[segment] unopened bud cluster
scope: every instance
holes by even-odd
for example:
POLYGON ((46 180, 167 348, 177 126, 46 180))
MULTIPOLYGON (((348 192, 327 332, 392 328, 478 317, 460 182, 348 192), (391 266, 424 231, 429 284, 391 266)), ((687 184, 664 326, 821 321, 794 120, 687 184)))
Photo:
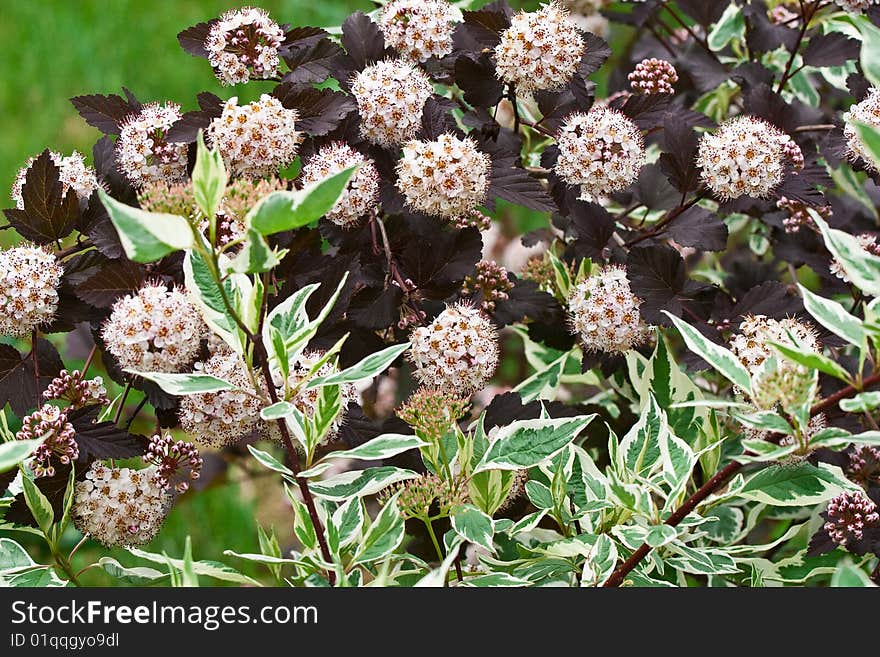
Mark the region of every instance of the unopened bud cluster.
POLYGON ((862 492, 844 492, 829 501, 826 511, 826 522, 823 527, 832 540, 840 545, 844 546, 853 541, 858 541, 864 538, 864 533, 867 528, 880 524, 880 516, 877 505, 862 492))
POLYGON ((462 294, 467 295, 482 294, 481 308, 487 312, 493 312, 498 301, 509 299, 509 293, 513 288, 513 284, 509 278, 507 270, 493 261, 487 260, 481 260, 475 264, 475 274, 464 279, 462 290, 462 294))
POLYGON ((880 485, 880 448, 863 445, 861 446, 856 446, 849 455, 849 460, 846 466, 846 474, 849 479, 865 488, 880 485))
POLYGON ((830 205, 818 206, 816 207, 808 205, 802 201, 781 196, 777 201, 777 208, 785 211, 789 214, 783 220, 784 230, 788 233, 796 233, 803 227, 807 227, 813 229, 817 228, 808 210, 811 209, 818 213, 820 217, 827 220, 832 214, 832 209, 830 205))
POLYGON ((678 75, 673 65, 667 61, 655 58, 647 58, 638 63, 632 72, 628 75, 628 79, 634 92, 649 95, 674 93, 673 85, 678 81, 678 75))
POLYGON ((458 396, 453 391, 436 388, 421 388, 410 396, 408 400, 396 411, 397 415, 414 429, 417 434, 430 441, 434 442, 442 438, 457 420, 465 414, 469 406, 468 400, 458 396))
MULTIPOLYGON (((171 486, 172 480, 179 472, 185 468, 189 470, 189 479, 194 480, 198 479, 200 475, 203 461, 197 449, 192 443, 176 440, 169 434, 157 435, 152 436, 143 458, 146 463, 155 466, 154 483, 159 487, 167 491, 171 486)), ((186 491, 190 485, 185 481, 179 481, 174 486, 175 490, 180 493, 186 491)))
POLYGON ((458 505, 466 503, 468 499, 468 495, 465 484, 458 479, 451 481, 444 481, 435 474, 427 473, 418 478, 408 480, 394 485, 384 490, 379 496, 380 503, 384 505, 398 491, 397 504, 403 517, 407 519, 417 518, 424 519, 436 514, 447 515, 458 505))
POLYGON ((58 375, 52 380, 42 395, 47 400, 56 400, 65 401, 73 408, 79 408, 89 405, 108 405, 107 391, 101 376, 86 380, 81 372, 77 370, 69 373, 66 369, 60 371, 58 375))
POLYGON ((23 419, 21 428, 16 435, 17 440, 30 440, 42 438, 43 442, 37 447, 32 456, 31 469, 36 477, 51 476, 55 475, 55 469, 52 463, 53 457, 58 459, 62 464, 69 464, 79 457, 79 448, 75 438, 75 429, 68 421, 66 412, 55 406, 45 404, 42 408, 27 416, 23 419))

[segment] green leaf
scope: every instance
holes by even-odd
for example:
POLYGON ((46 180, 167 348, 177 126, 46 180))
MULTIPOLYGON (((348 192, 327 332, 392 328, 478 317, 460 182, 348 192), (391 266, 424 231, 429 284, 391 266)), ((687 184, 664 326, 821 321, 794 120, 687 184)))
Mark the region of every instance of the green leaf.
POLYGON ((147 263, 156 261, 171 253, 192 247, 194 236, 190 224, 184 217, 161 213, 152 213, 128 206, 115 200, 99 187, 97 191, 119 236, 121 243, 128 258, 136 262, 147 263))
POLYGON ((668 547, 676 552, 678 556, 673 556, 666 559, 667 563, 677 569, 688 573, 704 575, 719 574, 730 574, 739 572, 739 569, 731 556, 716 549, 694 548, 675 542, 668 547))
POLYGON ((589 586, 599 587, 604 584, 614 571, 618 557, 617 545, 611 537, 605 534, 599 534, 585 561, 581 581, 581 587, 589 586))
POLYGON ((750 377, 748 372, 742 365, 738 358, 729 350, 710 341, 698 331, 685 321, 664 310, 663 313, 667 315, 681 334, 688 348, 702 358, 724 376, 746 393, 750 393, 750 377))
POLYGON ((5 472, 15 467, 29 457, 44 440, 41 438, 29 440, 14 440, 0 444, 0 472, 5 472))
POLYGON ((173 395, 187 395, 239 389, 236 385, 214 376, 205 374, 177 373, 143 372, 126 368, 124 371, 151 381, 155 383, 166 392, 173 395))
POLYGON ((828 469, 818 467, 806 462, 793 465, 784 465, 772 466, 760 471, 747 480, 740 494, 743 497, 773 506, 804 506, 825 502, 841 492, 844 488, 841 479, 828 469))
POLYGON ((469 577, 457 585, 460 587, 523 587, 531 585, 529 581, 515 577, 505 572, 497 572, 469 577))
POLYGON ((51 529, 54 522, 54 512, 51 504, 43 493, 37 486, 32 479, 26 476, 22 476, 21 478, 25 500, 28 507, 31 511, 40 529, 48 539, 51 535, 51 529))
POLYGON ((103 557, 98 561, 98 565, 106 571, 109 575, 126 583, 136 586, 146 586, 168 577, 168 574, 148 567, 137 567, 129 568, 122 565, 116 559, 109 557, 103 557))
MULTIPOLYGON (((263 586, 257 581, 239 572, 230 566, 211 560, 192 561, 191 569, 197 575, 252 586, 263 586)), ((181 572, 184 568, 184 561, 180 559, 174 559, 166 556, 145 551, 137 548, 129 547, 128 551, 134 555, 152 562, 164 565, 169 564, 181 572)))
POLYGON ((333 501, 343 501, 353 497, 361 497, 373 494, 394 483, 420 477, 417 473, 410 470, 387 466, 383 466, 359 471, 346 472, 326 480, 311 483, 310 488, 316 496, 333 501))
POLYGON ((710 49, 714 52, 718 52, 722 50, 732 41, 741 41, 745 35, 745 18, 741 7, 731 3, 725 10, 716 23, 714 24, 707 37, 707 42, 710 49))
POLYGON ((800 285, 798 286, 803 297, 805 309, 823 326, 843 339, 861 349, 867 344, 867 334, 861 320, 851 314, 838 302, 817 295, 800 285))
POLYGON ((36 568, 16 573, 11 573, 6 575, 0 574, 0 587, 31 588, 64 587, 68 585, 67 581, 60 579, 53 568, 48 566, 41 566, 36 568))
POLYGON ((261 409, 260 416, 263 420, 270 421, 278 420, 292 415, 296 407, 289 402, 282 400, 261 409))
POLYGON ((591 422, 595 414, 567 418, 519 420, 500 428, 474 472, 493 469, 516 470, 532 467, 549 460, 563 449, 591 422))
POLYGON ((268 453, 258 449, 248 444, 248 450, 260 464, 269 469, 292 477, 295 474, 288 468, 268 453))
POLYGON ((225 193, 226 181, 227 177, 222 157, 218 149, 207 149, 201 129, 197 137, 197 153, 195 165, 191 175, 193 192, 195 201, 203 216, 209 218, 212 222, 216 222, 216 215, 225 193))
POLYGON ((870 391, 857 394, 851 398, 843 399, 839 402, 840 409, 846 412, 859 413, 875 410, 880 405, 880 391, 870 391))
POLYGON ((472 505, 466 504, 455 507, 450 518, 452 528, 462 539, 481 547, 491 553, 496 552, 493 544, 494 530, 493 521, 491 517, 472 505))
POLYGON ((469 496, 472 503, 478 508, 489 515, 493 515, 504 503, 510 491, 515 475, 513 471, 499 470, 487 470, 472 475, 468 481, 469 496))
POLYGON ((848 382, 851 378, 847 370, 823 354, 810 351, 782 343, 775 342, 771 340, 767 342, 787 359, 811 369, 814 369, 848 382))
POLYGON ((351 177, 358 167, 353 166, 325 179, 297 191, 276 191, 267 196, 246 216, 246 223, 265 236, 302 227, 320 219, 330 211, 345 189, 351 177))
MULTIPOLYGON (((205 322, 232 349, 241 355, 244 351, 243 340, 236 323, 232 316, 228 313, 221 293, 215 282, 210 270, 203 257, 197 251, 187 250, 184 259, 183 268, 186 289, 190 292, 190 298, 199 309, 205 322)), ((232 280, 226 279, 223 284, 227 299, 231 300, 234 296, 232 280)))
POLYGON ((794 431, 789 423, 775 411, 760 411, 749 414, 742 414, 737 412, 731 411, 729 415, 742 424, 759 431, 767 431, 779 433, 783 435, 789 435, 794 431))
POLYGON ((650 526, 645 537, 645 541, 651 548, 658 548, 671 542, 676 538, 677 532, 675 528, 665 524, 650 526))
POLYGON ((570 352, 566 352, 524 380, 515 387, 514 391, 519 393, 524 404, 544 396, 549 391, 556 391, 564 371, 570 352))
POLYGON ((555 505, 552 493, 549 487, 541 482, 536 480, 528 480, 525 485, 525 491, 530 502, 538 509, 544 509, 546 510, 553 509, 555 505))
POLYGON ((311 380, 307 386, 309 389, 321 386, 346 383, 352 383, 369 379, 382 372, 399 356, 411 346, 409 342, 388 347, 366 357, 354 365, 339 372, 322 377, 317 377, 311 380))
POLYGON ((323 460, 338 458, 365 460, 377 460, 390 458, 401 453, 428 445, 415 435, 385 434, 349 450, 335 451, 326 455, 323 460))
POLYGON ((18 571, 22 569, 29 568, 37 565, 22 546, 12 539, 6 538, 0 538, 0 575, 18 571))
POLYGON ((338 530, 338 541, 340 547, 344 547, 356 539, 359 535, 365 523, 367 517, 360 499, 358 498, 352 498, 336 509, 331 519, 338 530))
POLYGON ((832 576, 830 584, 831 587, 845 587, 849 588, 862 587, 875 587, 877 586, 863 569, 853 564, 850 559, 845 559, 835 570, 832 576))
POLYGON ((185 540, 183 563, 181 570, 181 585, 184 587, 198 587, 199 583, 197 575, 195 571, 192 555, 192 549, 191 538, 188 534, 185 540))
POLYGON ((865 75, 872 85, 880 87, 880 30, 870 22, 867 17, 863 16, 850 17, 856 24, 862 36, 862 42, 860 56, 860 61, 861 67, 865 75))
POLYGON ((397 505, 396 498, 392 498, 383 507, 360 542, 352 563, 367 563, 381 559, 395 550, 401 543, 405 535, 404 522, 397 505))
POLYGON ((643 409, 638 421, 628 432, 621 441, 618 454, 622 457, 622 464, 628 472, 638 475, 646 475, 661 458, 661 443, 666 441, 666 437, 669 432, 665 414, 657 405, 653 395, 649 393, 649 398, 643 409))
POLYGON ((880 296, 880 258, 864 250, 859 243, 856 237, 840 230, 830 228, 824 220, 813 210, 809 210, 811 216, 820 229, 826 246, 842 269, 855 286, 870 296, 880 296))
POLYGON ((287 253, 286 249, 276 253, 261 234, 249 227, 246 232, 246 237, 238 253, 232 261, 231 267, 233 271, 241 273, 260 273, 269 271, 280 264, 281 258, 287 253))

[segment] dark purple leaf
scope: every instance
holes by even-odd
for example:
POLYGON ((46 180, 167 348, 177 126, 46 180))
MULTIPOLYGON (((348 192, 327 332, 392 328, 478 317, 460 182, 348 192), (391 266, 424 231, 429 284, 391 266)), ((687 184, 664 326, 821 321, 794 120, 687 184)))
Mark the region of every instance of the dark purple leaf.
POLYGON ((513 12, 507 3, 496 0, 475 11, 463 11, 463 22, 458 25, 454 34, 454 42, 457 49, 479 52, 487 48, 492 48, 499 43, 501 33, 510 26, 510 22, 513 12))
POLYGON ((503 327, 524 320, 551 320, 559 305, 553 296, 539 289, 537 283, 531 280, 517 278, 513 277, 514 286, 508 293, 508 299, 496 301, 495 310, 489 313, 494 321, 503 327))
POLYGON ((325 29, 316 27, 306 26, 299 26, 287 30, 284 41, 280 45, 279 50, 282 56, 286 56, 291 49, 303 46, 310 46, 328 37, 328 33, 325 29))
POLYGON ((143 455, 148 443, 147 439, 142 436, 133 435, 118 427, 112 422, 97 422, 97 416, 101 409, 97 406, 91 406, 75 410, 68 415, 68 419, 75 429, 75 439, 79 448, 79 456, 78 461, 84 465, 98 459, 125 459, 143 455))
POLYGON ((640 311, 643 318, 650 323, 656 325, 669 323, 668 319, 659 311, 666 310, 680 317, 684 305, 709 286, 695 283, 688 278, 684 261, 679 253, 669 246, 656 244, 644 244, 633 247, 629 253, 626 265, 628 275, 633 293, 642 300, 640 311))
POLYGON ((412 279, 419 290, 440 298, 445 297, 458 289, 465 276, 471 273, 482 252, 482 240, 479 232, 475 229, 434 231, 416 240, 408 240, 401 253, 401 267, 404 277, 412 279))
POLYGON ((27 171, 22 193, 24 204, 24 210, 10 209, 3 211, 10 223, 22 236, 41 244, 51 243, 70 234, 79 221, 80 215, 79 203, 76 193, 72 190, 62 197, 63 187, 59 177, 59 167, 53 162, 48 148, 36 158, 27 171))
POLYGON ((705 251, 720 251, 726 248, 728 232, 726 224, 718 215, 698 206, 693 206, 672 220, 667 232, 679 245, 692 247, 705 251))
POLYGON ((144 280, 144 270, 142 266, 127 260, 118 260, 109 263, 83 282, 76 286, 75 291, 76 295, 85 302, 99 308, 110 308, 117 298, 140 288, 144 280))
POLYGON ((632 94, 626 101, 621 109, 622 113, 631 119, 641 130, 649 130, 661 124, 665 116, 670 103, 670 94, 652 94, 648 95, 632 94))
POLYGON ((615 221, 612 215, 600 205, 578 200, 570 205, 570 228, 574 233, 576 238, 573 244, 574 252, 578 259, 586 258, 603 261, 607 258, 606 247, 615 230, 615 221))
MULTIPOLYGON (((35 482, 36 486, 44 495, 52 506, 55 518, 59 520, 63 513, 64 500, 72 465, 62 464, 56 460, 53 464, 55 468, 55 475, 36 478, 35 482)), ((19 525, 37 527, 38 525, 24 498, 24 493, 19 493, 14 499, 3 517, 5 521, 19 525)))
POLYGON ((691 126, 678 120, 674 114, 668 114, 664 122, 663 127, 664 152, 660 155, 659 162, 660 168, 674 187, 684 194, 697 188, 700 182, 700 174, 695 162, 698 140, 698 136, 691 126))
POLYGON ((750 50, 757 53, 769 52, 783 46, 789 51, 797 47, 799 34, 798 30, 785 25, 771 22, 768 16, 766 3, 754 0, 742 10, 747 22, 746 42, 750 50))
POLYGON ((313 43, 309 43, 292 48, 283 58, 291 70, 284 75, 283 81, 298 84, 309 84, 323 82, 330 76, 337 59, 346 53, 335 43, 326 38, 313 43))
POLYGON ((839 32, 826 33, 812 36, 802 54, 803 61, 805 65, 820 67, 841 66, 852 60, 858 60, 860 51, 860 43, 856 39, 850 38, 839 32))
POLYGON ((681 66, 691 77, 697 90, 701 92, 707 92, 715 89, 729 78, 730 74, 727 68, 700 48, 694 48, 680 62, 681 66))
POLYGON ((727 6, 726 2, 716 2, 704 0, 677 0, 676 3, 679 9, 692 18, 702 26, 707 27, 718 20, 727 6))
POLYGON ((464 93, 465 101, 476 107, 491 107, 497 104, 502 97, 504 90, 504 84, 496 77, 494 66, 488 54, 483 53, 476 57, 464 55, 457 58, 454 69, 456 83, 464 93))
POLYGON ((282 83, 273 90, 273 95, 281 101, 285 108, 297 110, 299 117, 297 124, 297 128, 313 136, 319 136, 326 135, 340 125, 347 115, 356 109, 355 101, 344 93, 333 91, 329 89, 317 89, 310 87, 297 87, 290 83, 282 83))
POLYGON ((8 345, 0 345, 0 409, 8 402, 14 413, 22 418, 32 409, 42 404, 41 395, 50 382, 64 366, 56 349, 49 341, 41 338, 37 344, 37 359, 39 374, 39 387, 36 379, 34 365, 34 354, 30 353, 23 358, 15 348, 8 345))
POLYGON ((402 290, 397 286, 392 285, 387 288, 368 288, 356 294, 349 305, 348 314, 353 323, 366 329, 375 330, 384 329, 397 323, 400 318, 399 307, 402 297, 402 290))
POLYGON ((182 48, 191 55, 195 57, 207 58, 208 54, 205 48, 205 42, 212 27, 218 20, 214 19, 210 21, 199 23, 180 32, 177 36, 178 41, 182 48))
POLYGON ((535 92, 535 98, 542 116, 540 124, 552 131, 556 131, 570 114, 577 112, 582 110, 570 88, 566 86, 564 90, 557 92, 541 91, 535 92))
POLYGON ((777 281, 766 281, 748 290, 737 302, 729 312, 725 319, 736 325, 747 315, 762 315, 775 319, 780 319, 803 312, 803 304, 799 296, 793 294, 788 287, 777 281))
POLYGON ((73 97, 70 100, 81 116, 89 125, 108 135, 118 135, 120 131, 120 124, 132 112, 132 108, 125 99, 115 94, 105 95, 96 94, 73 97))
POLYGON ((611 49, 605 40, 589 32, 581 32, 585 47, 578 69, 578 73, 584 78, 599 69, 610 56, 612 53, 611 49))
POLYGON ((343 23, 341 41, 350 62, 353 66, 353 70, 361 70, 367 66, 381 60, 385 57, 385 44, 384 37, 379 28, 371 19, 362 12, 358 11, 349 16, 343 23))
POLYGON ((429 140, 436 140, 441 134, 448 133, 460 135, 460 131, 454 118, 451 113, 458 107, 453 101, 437 96, 428 97, 423 109, 421 124, 421 138, 429 140))
MULTIPOLYGON (((106 136, 102 136, 95 144, 93 148, 93 159, 98 179, 112 197, 129 205, 137 205, 137 193, 127 178, 120 173, 116 165, 115 152, 115 146, 113 140, 106 136)), ((104 206, 99 201, 99 205, 104 206)))

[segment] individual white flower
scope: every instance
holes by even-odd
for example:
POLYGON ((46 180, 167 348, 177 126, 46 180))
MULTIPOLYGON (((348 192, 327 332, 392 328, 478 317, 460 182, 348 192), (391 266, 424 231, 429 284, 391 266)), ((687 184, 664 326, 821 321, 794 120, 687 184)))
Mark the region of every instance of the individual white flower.
POLYGON ((403 56, 422 63, 433 56, 440 58, 452 52, 453 48, 452 35, 460 15, 446 0, 391 0, 382 9, 380 25, 387 43, 403 56))
POLYGON ((349 181, 343 193, 326 216, 332 222, 342 227, 353 227, 364 216, 377 206, 379 194, 379 174, 373 162, 346 144, 340 142, 322 146, 305 164, 302 171, 302 181, 304 185, 313 184, 338 173, 351 166, 361 165, 349 181))
POLYGON ((150 542, 159 532, 173 501, 173 495, 157 483, 157 466, 150 466, 141 470, 126 468, 110 468, 100 462, 94 462, 86 473, 86 479, 75 484, 72 514, 74 524, 81 533, 98 541, 107 547, 121 547, 140 546, 150 542))
POLYGON ((173 124, 182 117, 179 104, 167 102, 163 104, 153 103, 145 104, 140 111, 127 117, 120 126, 120 134, 116 143, 116 161, 118 169, 125 175, 134 186, 139 188, 147 183, 160 181, 171 184, 185 180, 187 176, 187 144, 167 142, 167 133, 173 124))
POLYGON ((408 353, 415 370, 414 375, 422 384, 455 391, 459 393, 470 393, 482 388, 493 375, 498 365, 499 353, 497 333, 490 319, 477 308, 464 304, 450 305, 427 326, 416 328, 411 335, 411 347, 408 353))
POLYGON ((412 141, 403 147, 403 156, 397 164, 397 186, 409 206, 424 213, 452 220, 469 215, 485 201, 489 183, 490 157, 479 150, 474 142, 468 138, 462 139, 446 132, 433 141, 412 141))
POLYGON ((636 181, 645 162, 645 149, 641 132, 633 122, 619 111, 596 104, 588 113, 575 113, 566 118, 557 135, 559 154, 554 170, 559 177, 569 185, 580 186, 582 198, 593 199, 623 190, 636 181))
POLYGON ((205 335, 207 330, 199 312, 189 300, 185 292, 177 288, 169 290, 163 284, 152 283, 142 286, 137 293, 120 298, 114 305, 110 316, 103 326, 102 337, 107 349, 119 362, 122 367, 148 372, 179 372, 193 361, 200 348, 200 341, 205 335))
POLYGON ((550 3, 533 12, 520 12, 511 19, 511 25, 501 35, 500 42, 494 49, 497 77, 504 82, 513 84, 519 93, 528 94, 538 90, 555 90, 564 86, 571 80, 578 68, 585 49, 585 44, 578 27, 568 18, 568 12, 556 3, 550 3))
MULTIPOLYGON (((84 156, 76 151, 66 157, 55 151, 50 151, 50 157, 59 170, 59 179, 62 185, 62 196, 66 196, 68 190, 73 189, 80 201, 86 201, 98 187, 98 182, 95 170, 85 164, 84 156)), ((36 158, 35 156, 28 159, 25 165, 19 169, 11 190, 11 198, 15 201, 17 209, 24 209, 24 202, 22 194, 27 174, 36 158)))
POLYGON ((781 183, 784 173, 784 164, 787 158, 786 147, 791 138, 766 121, 750 116, 738 116, 721 124, 715 132, 703 134, 699 143, 697 162, 703 180, 718 199, 725 200, 735 199, 745 195, 762 198, 767 197, 781 183))
POLYGON ((664 94, 674 94, 673 86, 678 80, 678 74, 673 65, 667 61, 655 58, 646 58, 639 62, 634 69, 628 76, 633 91, 647 95, 664 94))
POLYGON ((370 65, 355 75, 351 82, 351 92, 357 102, 361 121, 361 136, 371 143, 388 148, 405 143, 415 137, 422 124, 422 111, 433 90, 430 79, 422 70, 406 62, 395 60, 387 60, 370 65))
POLYGON ((880 129, 880 89, 872 87, 865 98, 858 103, 852 105, 849 110, 844 116, 845 123, 844 130, 844 135, 847 141, 848 154, 853 161, 861 158, 865 166, 872 171, 877 171, 877 166, 865 145, 853 127, 853 121, 858 122, 880 129))
POLYGON ((205 41, 205 48, 208 54, 208 59, 218 79, 223 85, 232 85, 246 82, 252 77, 258 79, 270 78, 277 75, 279 62, 279 49, 284 39, 284 30, 270 18, 268 12, 263 9, 251 7, 227 11, 213 24, 205 41))
POLYGON ((41 247, 28 244, 23 244, 15 247, 0 251, 0 335, 19 337, 27 336, 35 329, 50 322, 56 314, 58 303, 58 289, 64 269, 58 262, 54 254, 41 247))
POLYGON ((569 300, 569 310, 573 328, 587 351, 599 351, 613 353, 623 353, 650 342, 654 330, 640 317, 639 308, 642 301, 632 293, 625 268, 619 265, 607 265, 578 285, 572 291, 569 300))
MULTIPOLYGON (((287 400, 292 404, 307 418, 313 418, 319 406, 320 388, 305 389, 305 382, 310 378, 327 376, 338 373, 338 369, 332 361, 328 361, 312 373, 312 368, 325 356, 326 352, 317 350, 302 352, 291 364, 286 389, 278 379, 274 382, 278 388, 279 397, 284 399, 284 393, 296 390, 295 394, 287 400)), ((358 393, 354 383, 341 383, 339 387, 341 409, 322 438, 320 443, 325 443, 335 437, 344 420, 349 403, 358 400, 358 393)), ((277 438, 275 426, 273 422, 270 426, 270 434, 277 438)), ((280 379, 280 375, 274 375, 280 379)))
POLYGON ((210 141, 220 152, 232 175, 250 178, 259 178, 276 173, 279 169, 290 164, 296 157, 303 135, 295 129, 298 113, 292 109, 286 109, 278 99, 263 93, 259 100, 245 105, 239 105, 237 96, 226 101, 220 116, 212 120, 207 133, 210 141))
MULTIPOLYGON (((862 249, 875 256, 880 257, 880 243, 878 243, 876 236, 868 233, 864 233, 856 236, 857 241, 862 249)), ((831 273, 845 282, 851 282, 848 276, 840 265, 837 259, 833 259, 829 267, 831 273)))
POLYGON ((848 13, 859 14, 866 12, 870 7, 880 4, 880 0, 835 0, 836 4, 842 9, 848 13))
POLYGON ((196 363, 194 371, 220 378, 238 387, 238 389, 188 395, 181 398, 179 418, 182 429, 201 443, 213 446, 222 446, 234 444, 261 426, 260 410, 263 404, 255 393, 244 362, 240 355, 224 347, 214 353, 203 363, 196 363))

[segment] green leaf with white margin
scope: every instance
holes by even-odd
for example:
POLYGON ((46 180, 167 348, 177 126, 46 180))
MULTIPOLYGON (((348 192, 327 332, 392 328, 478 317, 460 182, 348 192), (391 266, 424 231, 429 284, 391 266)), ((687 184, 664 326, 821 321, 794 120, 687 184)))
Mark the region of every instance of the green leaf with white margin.
POLYGON ((571 352, 565 352, 543 368, 538 370, 516 386, 513 390, 519 394, 524 404, 541 398, 552 399, 558 389, 560 380, 571 352))
POLYGON ((116 579, 135 586, 146 586, 168 577, 168 573, 164 573, 149 567, 125 567, 120 562, 113 558, 109 557, 102 557, 97 563, 103 570, 116 579))
POLYGON ((621 468, 626 472, 640 476, 648 474, 661 457, 661 451, 660 444, 665 441, 669 431, 665 413, 659 408, 653 395, 649 393, 648 401, 642 410, 639 420, 628 432, 621 441, 618 452, 621 468))
POLYGON ((14 540, 7 538, 0 538, 0 575, 17 572, 23 569, 34 567, 37 565, 23 547, 14 540))
POLYGON ((503 505, 510 491, 516 473, 510 470, 484 470, 471 476, 468 480, 468 495, 471 501, 477 508, 491 516, 503 505))
POLYGON ((481 547, 491 553, 495 552, 493 541, 494 533, 494 527, 492 518, 477 508, 469 504, 464 504, 456 507, 453 511, 450 519, 453 530, 464 540, 481 547))
POLYGON ((528 420, 519 420, 499 429, 474 472, 493 469, 514 470, 533 467, 549 460, 567 446, 594 418, 595 414, 563 418, 544 418, 528 420))
POLYGON ((29 440, 14 440, 0 444, 0 473, 7 471, 15 467, 29 457, 44 440, 41 438, 29 440))
POLYGON ((860 54, 860 64, 865 75, 872 85, 880 87, 880 29, 873 25, 869 19, 865 16, 851 16, 850 19, 855 23, 861 34, 862 38, 862 42, 860 54))
POLYGON ((268 453, 258 449, 248 444, 248 450, 260 464, 269 469, 292 477, 295 474, 288 468, 268 453))
POLYGON ((688 573, 705 575, 718 574, 731 574, 739 572, 739 568, 732 557, 718 549, 693 548, 676 541, 669 544, 668 549, 676 553, 676 556, 667 557, 666 562, 674 568, 688 573))
POLYGON ((880 296, 880 257, 873 255, 862 248, 856 237, 843 231, 831 228, 818 214, 815 210, 809 209, 810 215, 820 229, 826 246, 840 267, 854 285, 870 296, 880 296))
MULTIPOLYGON (((196 575, 253 586, 263 586, 258 581, 241 573, 229 566, 215 561, 208 560, 192 561, 192 570, 196 575)), ((184 567, 184 561, 180 559, 174 559, 166 556, 145 551, 137 548, 129 547, 128 551, 135 556, 163 565, 170 564, 175 568, 182 571, 184 567)))
POLYGON ((188 395, 240 389, 239 387, 229 382, 214 376, 205 374, 145 372, 131 369, 125 369, 126 372, 156 383, 163 390, 172 395, 188 395))
MULTIPOLYGON (((203 257, 197 251, 187 250, 184 259, 183 268, 186 288, 189 293, 189 297, 199 310, 206 324, 236 352, 242 354, 244 350, 243 339, 234 320, 227 311, 220 292, 203 257)), ((223 283, 227 298, 231 299, 234 295, 232 281, 227 279, 223 283)))
POLYGON ((604 584, 614 571, 618 557, 618 551, 615 541, 606 534, 600 534, 591 549, 589 554, 585 560, 581 582, 581 587, 599 587, 604 584))
POLYGON ((423 576, 414 586, 417 588, 439 588, 445 586, 450 568, 457 557, 462 544, 462 541, 456 536, 456 540, 451 546, 447 545, 448 552, 440 566, 423 576))
POLYGON ((803 286, 799 285, 805 308, 816 320, 820 324, 849 343, 861 349, 865 348, 867 341, 867 333, 861 320, 848 312, 840 303, 814 294, 803 286))
POLYGON ((405 469, 388 466, 384 466, 358 471, 345 472, 328 479, 310 483, 311 490, 316 496, 333 501, 343 501, 353 497, 361 497, 373 494, 397 482, 418 478, 418 473, 405 469))
POLYGON ((504 572, 496 572, 472 577, 468 577, 462 582, 456 585, 459 587, 524 587, 532 585, 529 581, 514 576, 504 572))
POLYGON ((718 20, 712 27, 707 36, 707 42, 710 49, 714 52, 718 52, 722 50, 732 41, 742 41, 745 34, 745 18, 741 7, 731 3, 725 10, 718 20))
POLYGON ((697 330, 685 321, 664 310, 663 313, 667 315, 681 334, 688 348, 702 358, 720 373, 746 393, 750 393, 750 376, 737 357, 729 350, 710 341, 697 330))
POLYGON ((774 348, 787 359, 811 369, 817 370, 844 381, 849 382, 851 378, 847 370, 823 354, 786 344, 772 341, 768 341, 768 344, 774 348))
POLYGON ((353 166, 297 191, 279 191, 271 193, 246 215, 245 223, 265 236, 296 229, 316 221, 328 213, 342 194, 358 166, 353 166))
POLYGON ((328 385, 359 382, 373 377, 385 370, 394 360, 410 347, 410 342, 388 347, 366 357, 354 365, 339 372, 312 379, 307 385, 308 389, 328 385))
POLYGON ((338 458, 365 460, 377 460, 390 458, 401 453, 427 445, 424 441, 414 435, 392 434, 384 434, 352 449, 331 452, 325 456, 323 460, 338 458))
POLYGON ((339 546, 344 547, 355 540, 361 533, 366 521, 367 516, 360 498, 352 498, 337 508, 332 515, 332 520, 337 529, 339 546))
POLYGON ((203 133, 200 129, 197 136, 197 152, 195 164, 191 176, 194 199, 203 216, 210 218, 214 221, 225 193, 227 175, 221 154, 217 148, 208 149, 204 141, 203 133))
POLYGON ((11 573, 6 575, 0 574, 0 587, 21 588, 35 588, 64 587, 68 586, 68 582, 58 577, 53 567, 47 566, 42 566, 16 573, 11 573))
MULTIPOLYGON (((839 405, 841 409, 846 412, 860 413, 873 410, 880 406, 880 391, 870 391, 860 393, 850 398, 840 400, 839 405)), ((3 467, 0 467, 1 472, 3 467)))
POLYGON ((287 252, 286 248, 276 251, 272 249, 264 237, 254 229, 250 228, 246 231, 245 239, 238 252, 231 262, 231 267, 233 271, 241 273, 260 273, 269 271, 276 267, 287 252))
POLYGON ((766 468, 760 471, 747 480, 740 494, 744 498, 764 503, 773 506, 806 506, 820 503, 828 500, 853 486, 847 482, 838 468, 832 468, 826 465, 819 468, 805 461, 794 465, 779 465, 766 468))
POLYGON ((794 431, 789 423, 775 411, 759 411, 754 413, 746 414, 731 411, 730 416, 742 424, 752 429, 760 431, 769 431, 779 433, 785 435, 789 435, 794 431))
POLYGON ((668 430, 660 444, 664 476, 671 489, 667 499, 667 504, 672 504, 676 498, 686 486, 697 459, 693 451, 686 442, 668 430))
POLYGON ((844 587, 848 588, 863 587, 877 587, 865 571, 854 564, 848 557, 839 565, 833 574, 830 583, 830 587, 844 587))
POLYGON ((368 563, 381 559, 395 550, 401 543, 405 534, 405 524, 397 504, 397 497, 395 496, 386 502, 360 541, 352 562, 353 564, 368 563))
POLYGON ((676 529, 669 525, 662 524, 658 525, 653 525, 649 527, 645 537, 645 541, 651 548, 658 548, 669 543, 675 539, 677 535, 676 529))
POLYGON ((154 262, 175 251, 191 248, 194 243, 193 231, 187 219, 177 215, 147 212, 124 204, 114 199, 98 186, 97 192, 117 232, 126 255, 130 260, 141 263, 154 262))
POLYGON ((260 414, 261 419, 268 421, 272 421, 282 419, 293 414, 295 406, 289 402, 282 400, 261 409, 260 414))
POLYGON ((27 506, 31 511, 40 529, 47 538, 51 537, 51 529, 54 522, 54 513, 52 505, 30 477, 23 474, 21 478, 24 496, 27 506))

